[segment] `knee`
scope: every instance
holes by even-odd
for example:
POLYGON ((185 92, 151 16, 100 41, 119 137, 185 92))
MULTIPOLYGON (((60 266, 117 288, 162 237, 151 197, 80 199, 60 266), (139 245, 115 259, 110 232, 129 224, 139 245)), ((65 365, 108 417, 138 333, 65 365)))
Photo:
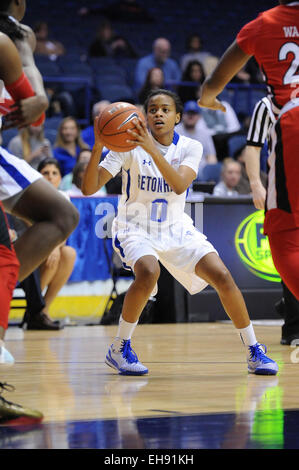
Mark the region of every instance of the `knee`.
POLYGON ((73 206, 70 202, 66 201, 66 203, 57 208, 57 211, 55 217, 55 223, 61 232, 62 234, 62 240, 65 240, 74 230, 78 224, 79 220, 79 213, 75 206, 73 206))
POLYGON ((223 291, 224 290, 230 290, 236 288, 236 286, 232 277, 230 273, 226 268, 224 268, 217 270, 214 275, 212 281, 213 286, 215 289, 223 291))
POLYGON ((143 264, 139 265, 138 270, 138 272, 136 276, 136 280, 141 282, 140 283, 144 286, 142 287, 150 289, 155 285, 158 280, 160 274, 160 270, 158 262, 157 264, 143 264))
POLYGON ((74 263, 76 258, 76 251, 73 247, 69 246, 64 246, 61 251, 61 254, 64 260, 69 263, 74 263))

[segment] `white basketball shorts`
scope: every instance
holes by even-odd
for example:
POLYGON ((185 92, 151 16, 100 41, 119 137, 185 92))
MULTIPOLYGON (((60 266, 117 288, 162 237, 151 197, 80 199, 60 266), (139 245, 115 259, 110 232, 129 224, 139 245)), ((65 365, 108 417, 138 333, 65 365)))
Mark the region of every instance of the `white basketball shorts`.
POLYGON ((3 203, 5 209, 8 210, 12 208, 12 201, 16 204, 18 194, 20 195, 34 182, 42 177, 42 175, 34 169, 25 161, 16 157, 8 152, 4 148, 0 147, 0 199, 3 203))
POLYGON ((201 291, 208 285, 207 282, 200 278, 195 273, 195 267, 199 260, 209 253, 218 253, 211 243, 207 241, 206 236, 201 233, 191 224, 183 224, 179 223, 172 227, 171 233, 165 233, 162 238, 153 236, 140 228, 134 232, 119 229, 113 233, 113 244, 114 248, 122 260, 125 268, 131 268, 134 272, 134 264, 142 257, 148 255, 154 256, 168 270, 171 275, 187 289, 190 294, 195 294, 201 291))

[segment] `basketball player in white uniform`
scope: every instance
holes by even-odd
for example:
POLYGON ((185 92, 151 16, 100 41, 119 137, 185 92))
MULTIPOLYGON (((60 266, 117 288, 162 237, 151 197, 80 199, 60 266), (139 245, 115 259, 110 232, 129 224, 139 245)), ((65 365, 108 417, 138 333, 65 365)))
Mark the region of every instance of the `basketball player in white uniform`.
MULTIPOLYGON (((199 293, 209 283, 216 289, 226 311, 241 335, 242 340, 247 347, 247 356, 249 373, 275 375, 278 370, 277 364, 266 356, 264 348, 257 342, 242 295, 214 248, 200 232, 196 230, 191 219, 184 212, 186 191, 196 177, 202 153, 202 145, 198 142, 186 137, 178 135, 174 130, 175 125, 181 120, 182 105, 176 94, 166 90, 157 90, 150 93, 144 105, 150 133, 142 120, 136 121, 136 131, 128 130, 128 143, 138 145, 134 150, 124 153, 109 152, 99 165, 103 145, 96 131, 92 156, 84 176, 82 189, 84 194, 93 194, 122 169, 123 179, 123 189, 117 216, 113 223, 113 240, 115 249, 119 252, 125 266, 132 268, 136 277, 126 294, 117 334, 106 356, 106 363, 117 370, 122 375, 144 375, 149 370, 140 362, 129 344, 140 315, 155 287, 160 274, 158 259, 191 294, 199 293)), ((97 117, 94 124, 97 130, 97 117)))

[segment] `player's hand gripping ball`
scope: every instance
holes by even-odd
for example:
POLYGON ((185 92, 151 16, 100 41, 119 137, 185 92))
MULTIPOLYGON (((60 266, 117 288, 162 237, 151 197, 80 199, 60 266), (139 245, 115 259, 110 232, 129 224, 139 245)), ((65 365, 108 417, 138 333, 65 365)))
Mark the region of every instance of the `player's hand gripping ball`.
POLYGON ((145 122, 145 118, 140 109, 130 103, 122 102, 116 102, 107 106, 102 112, 99 117, 96 131, 98 132, 104 146, 111 150, 118 152, 126 152, 133 149, 138 145, 126 142, 130 138, 127 132, 128 129, 135 129, 136 127, 133 121, 139 118, 145 122))

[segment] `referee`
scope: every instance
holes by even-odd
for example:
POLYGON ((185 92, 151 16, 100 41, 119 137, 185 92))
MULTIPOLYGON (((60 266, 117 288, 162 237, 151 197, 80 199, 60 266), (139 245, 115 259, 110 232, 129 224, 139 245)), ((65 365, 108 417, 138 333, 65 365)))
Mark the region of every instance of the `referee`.
MULTIPOLYGON (((271 130, 276 121, 276 119, 273 113, 269 99, 265 97, 255 105, 247 136, 247 144, 244 153, 244 159, 252 193, 254 206, 258 209, 265 210, 266 190, 262 183, 260 176, 260 152, 267 140, 268 152, 270 155, 271 149, 271 130)), ((283 293, 283 299, 275 306, 284 319, 284 323, 282 327, 282 331, 281 344, 286 345, 299 345, 299 302, 288 289, 282 281, 283 293)))

